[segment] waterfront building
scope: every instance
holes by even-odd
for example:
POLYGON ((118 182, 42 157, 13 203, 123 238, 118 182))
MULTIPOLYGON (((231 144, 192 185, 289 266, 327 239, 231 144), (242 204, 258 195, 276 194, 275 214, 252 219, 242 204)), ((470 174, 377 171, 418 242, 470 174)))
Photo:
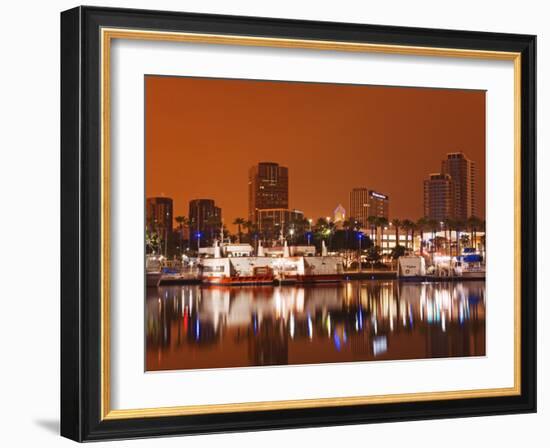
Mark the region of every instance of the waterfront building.
POLYGON ((207 244, 212 242, 216 238, 218 238, 222 220, 222 213, 221 208, 216 206, 214 199, 194 199, 189 202, 189 212, 188 214, 190 239, 195 241, 199 238, 207 244))
POLYGON ((248 185, 249 189, 249 220, 254 223, 258 223, 258 211, 272 209, 288 209, 289 205, 289 193, 288 168, 273 162, 261 162, 250 168, 249 173, 248 185))
POLYGON ((416 235, 414 240, 412 235, 407 233, 402 229, 399 230, 399 240, 397 243, 396 231, 393 226, 389 226, 384 229, 384 233, 380 235, 380 246, 382 253, 387 255, 391 254, 392 250, 398 245, 412 251, 416 250, 415 238, 417 241, 419 237, 416 235))
POLYGON ((476 215, 476 210, 475 191, 476 187, 475 164, 474 162, 466 158, 464 154, 460 152, 446 154, 447 158, 442 161, 441 173, 449 175, 455 184, 455 191, 454 218, 464 220, 476 215))
POLYGON ((433 173, 424 182, 424 217, 438 221, 443 221, 447 219, 451 219, 455 217, 456 207, 456 185, 449 174, 441 173, 433 173))
POLYGON ((360 222, 363 227, 367 227, 368 218, 372 216, 382 218, 389 219, 389 196, 373 190, 363 187, 353 188, 350 193, 349 216, 354 219, 360 222))
POLYGON ((279 238, 281 234, 286 238, 292 240, 294 235, 299 236, 305 232, 308 221, 304 218, 303 212, 299 210, 291 210, 284 208, 275 208, 271 209, 261 209, 256 212, 258 232, 264 240, 275 240, 279 238))
POLYGON ((152 197, 146 199, 146 227, 149 232, 155 232, 163 238, 165 238, 173 232, 173 199, 166 197, 152 197))

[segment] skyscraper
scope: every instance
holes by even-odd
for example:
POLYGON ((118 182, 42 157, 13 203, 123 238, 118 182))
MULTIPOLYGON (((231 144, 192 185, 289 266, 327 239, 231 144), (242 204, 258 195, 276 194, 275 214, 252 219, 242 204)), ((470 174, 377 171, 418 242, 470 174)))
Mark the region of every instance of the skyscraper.
POLYGON ((358 221, 365 227, 367 226, 368 218, 372 216, 389 219, 389 196, 363 187, 353 188, 350 194, 350 209, 349 217, 358 221))
POLYGON ((433 173, 429 178, 424 181, 424 216, 430 219, 441 221, 455 217, 456 205, 456 185, 449 174, 441 173, 433 173))
POLYGON ((189 214, 188 212, 189 222, 190 238, 195 240, 200 232, 200 238, 207 242, 211 242, 213 239, 218 238, 221 225, 222 215, 221 208, 216 206, 214 200, 210 199, 194 199, 189 202, 189 214))
POLYGON ((389 220, 389 196, 385 194, 371 190, 368 191, 369 216, 375 216, 380 218, 384 218, 389 220))
POLYGON ((456 153, 448 153, 446 159, 442 161, 441 173, 450 175, 455 185, 455 203, 454 218, 457 219, 465 220, 472 216, 476 216, 475 187, 475 163, 465 157, 464 153, 458 152, 456 153))
POLYGON ((146 203, 146 226, 149 232, 155 232, 164 237, 172 233, 173 229, 173 199, 166 197, 153 197, 151 198, 147 198, 146 203))
POLYGON ((257 223, 257 211, 265 209, 288 209, 289 197, 288 168, 272 162, 261 162, 256 165, 252 166, 249 171, 249 220, 254 223, 257 223))
POLYGON ((431 174, 429 179, 424 181, 424 215, 429 218, 441 221, 448 219, 454 219, 465 220, 476 215, 477 208, 475 199, 476 181, 474 162, 466 158, 463 153, 447 153, 447 158, 442 161, 440 173, 431 174))

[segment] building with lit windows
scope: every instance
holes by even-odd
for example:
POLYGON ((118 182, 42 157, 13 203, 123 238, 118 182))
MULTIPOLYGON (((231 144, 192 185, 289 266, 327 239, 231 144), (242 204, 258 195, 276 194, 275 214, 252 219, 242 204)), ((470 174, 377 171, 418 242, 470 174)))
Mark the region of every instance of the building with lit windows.
POLYGON ((441 162, 441 172, 432 174, 424 182, 424 217, 440 221, 451 219, 465 220, 476 215, 476 207, 475 194, 476 186, 475 163, 465 157, 463 153, 447 153, 447 158, 441 162))
POLYGON ((197 239, 200 233, 200 239, 206 243, 212 243, 214 239, 219 238, 219 234, 222 222, 222 213, 221 208, 216 206, 214 200, 210 199, 194 199, 189 202, 189 210, 188 214, 190 239, 193 240, 197 239))
POLYGON ((273 162, 261 162, 250 168, 249 173, 248 185, 249 191, 249 220, 254 223, 258 223, 258 211, 270 209, 288 209, 289 205, 289 191, 288 168, 273 162))
POLYGON ((442 161, 441 173, 449 175, 455 184, 454 189, 455 198, 454 211, 454 218, 464 220, 476 215, 476 210, 475 191, 476 187, 475 182, 475 163, 465 157, 464 153, 459 152, 455 153, 448 153, 447 158, 442 161))
POLYGON ((439 173, 433 173, 424 182, 424 217, 438 221, 443 221, 447 219, 452 219, 455 217, 456 205, 456 196, 455 183, 449 174, 439 173))
POLYGON ((146 227, 149 232, 155 232, 164 237, 171 234, 173 230, 173 199, 166 197, 152 197, 146 199, 146 227))
POLYGON ((368 218, 372 216, 382 218, 389 219, 389 196, 363 187, 355 188, 350 192, 349 217, 360 222, 363 227, 366 227, 368 222, 368 218))

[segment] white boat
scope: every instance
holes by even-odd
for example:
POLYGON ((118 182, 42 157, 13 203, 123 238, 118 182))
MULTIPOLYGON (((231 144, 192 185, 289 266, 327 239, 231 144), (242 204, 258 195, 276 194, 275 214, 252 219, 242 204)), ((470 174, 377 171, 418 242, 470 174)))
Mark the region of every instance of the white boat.
POLYGON ((283 284, 329 282, 335 282, 343 280, 343 263, 341 257, 328 256, 324 257, 300 256, 266 257, 259 256, 255 257, 232 257, 206 258, 202 260, 202 282, 206 284, 221 285, 232 285, 283 284))
POLYGON ((486 274, 485 264, 481 255, 474 252, 466 252, 461 255, 453 258, 452 267, 454 275, 466 279, 484 279, 486 274))
POLYGON ((426 276, 426 267, 425 260, 422 256, 410 255, 405 256, 398 257, 397 270, 397 278, 404 280, 423 280, 426 276))
POLYGON ((160 257, 153 255, 146 255, 146 287, 158 287, 160 283, 162 276, 162 265, 160 257))

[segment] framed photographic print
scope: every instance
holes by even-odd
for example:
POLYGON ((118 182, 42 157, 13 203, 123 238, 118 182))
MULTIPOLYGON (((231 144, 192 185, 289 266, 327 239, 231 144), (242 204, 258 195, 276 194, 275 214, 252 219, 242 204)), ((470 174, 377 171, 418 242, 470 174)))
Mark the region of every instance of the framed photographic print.
POLYGON ((61 13, 62 325, 61 434, 78 441, 530 412, 536 411, 536 299, 535 36, 88 7, 80 7, 61 13))

